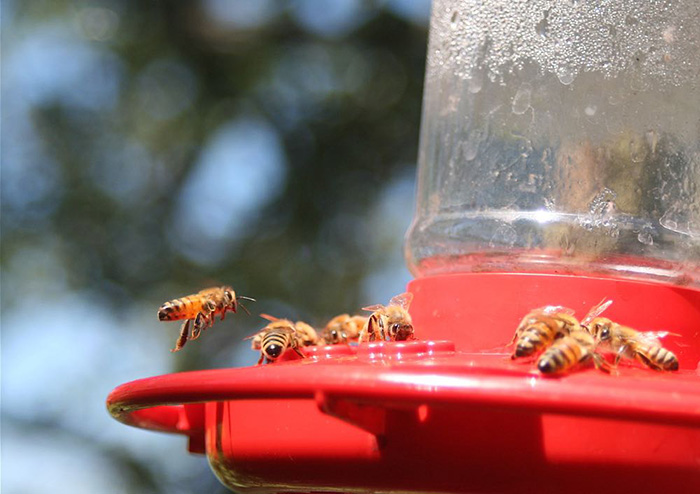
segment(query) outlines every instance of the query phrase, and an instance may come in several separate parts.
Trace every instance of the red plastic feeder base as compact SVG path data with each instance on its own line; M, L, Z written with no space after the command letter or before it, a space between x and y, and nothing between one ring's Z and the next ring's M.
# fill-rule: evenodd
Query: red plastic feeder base
M308 358L256 367L188 372L134 381L116 388L107 399L110 413L125 424L188 435L190 451L206 454L215 473L231 490L269 492L500 492L611 492L629 491L700 492L700 291L687 288L589 277L515 274L464 274L425 278L411 282L409 289L415 296L411 311L419 341L310 348ZM618 375L607 375L592 368L579 370L558 378L542 377L531 362L511 361L504 348L521 318L531 309L546 305L561 305L575 309L580 317L605 297L615 301L605 315L638 330L667 330L677 334L663 343L678 356L682 368L676 373L659 373L633 363L621 365Z

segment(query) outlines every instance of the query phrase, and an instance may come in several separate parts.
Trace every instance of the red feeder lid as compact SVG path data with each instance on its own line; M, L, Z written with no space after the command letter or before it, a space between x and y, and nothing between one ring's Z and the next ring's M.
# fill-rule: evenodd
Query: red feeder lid
M414 296L411 312L419 341L308 348L307 359L296 359L292 351L285 355L290 361L265 366L180 373L139 380L117 387L106 400L111 415L128 425L189 435L191 452L206 453L216 474L230 489L266 492L345 492L349 490L447 492L616 492L622 489L658 489L700 493L700 292L688 288L589 277L518 274L464 274L421 278L408 285ZM547 304L574 308L580 317L603 298L615 300L605 316L640 330L667 330L677 334L663 343L679 357L680 371L661 374L633 363L620 365L619 375L607 375L590 367L554 379L538 374L532 361L512 361L504 349L525 312Z

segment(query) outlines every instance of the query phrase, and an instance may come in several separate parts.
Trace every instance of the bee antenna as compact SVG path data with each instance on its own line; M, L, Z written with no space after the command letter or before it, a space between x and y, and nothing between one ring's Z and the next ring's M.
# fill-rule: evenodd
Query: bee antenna
M251 315L251 313L249 311L242 303L238 302L238 306L242 308L247 314L247 315Z
M238 304L248 315L252 315L251 314L247 308L239 301L241 300L246 300L248 301L257 302L256 299L250 297L244 296L238 296L237 295L236 300Z

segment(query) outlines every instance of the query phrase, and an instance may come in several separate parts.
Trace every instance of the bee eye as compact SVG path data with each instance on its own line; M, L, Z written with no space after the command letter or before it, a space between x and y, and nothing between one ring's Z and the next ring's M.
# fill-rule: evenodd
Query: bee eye
M398 332L401 326L401 325L397 323L392 326L392 331L396 333Z
M604 328L600 334L601 335L601 339L606 339L610 338L610 331L608 328Z

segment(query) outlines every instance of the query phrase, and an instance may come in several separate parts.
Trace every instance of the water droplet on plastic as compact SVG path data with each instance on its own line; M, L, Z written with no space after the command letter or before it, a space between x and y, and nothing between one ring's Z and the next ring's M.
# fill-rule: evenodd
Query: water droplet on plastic
M531 87L527 84L523 84L518 90L515 95L512 102L512 112L519 115L524 113L530 108L531 100Z
M653 238L650 232L646 231L643 231L639 233L637 237L639 242L646 245L653 245Z
M501 247L510 247L514 246L517 241L517 233L515 229L510 225L504 224L499 227L494 233L488 245L492 248Z
M452 29L457 29L458 25L459 16L459 12L458 11L454 11L450 19L450 24Z
M589 205L589 211L591 215L602 217L612 214L616 211L616 207L615 200L617 196L616 192L608 188L604 188L595 196Z
M462 144L462 155L465 161L471 161L476 157L478 153L479 145L484 138L484 132L480 129L475 129L469 133L468 137Z
M474 71L471 77L468 82L468 91L473 94L478 93L482 89L483 85L483 73L476 71Z
M548 35L549 27L548 17L550 12L549 10L545 10L542 18L538 24L536 25L535 29L538 35L545 37Z
M574 80L576 76L575 71L570 67L563 65L556 70L556 74L559 80L562 84L567 85L571 84Z
M687 235L696 235L700 236L700 224L694 221L686 205L680 204L676 204L666 211L664 215L660 218L659 223L666 229L679 233Z
M595 105L588 105L584 110L584 112L587 116L592 117L596 114L597 110L597 106Z

